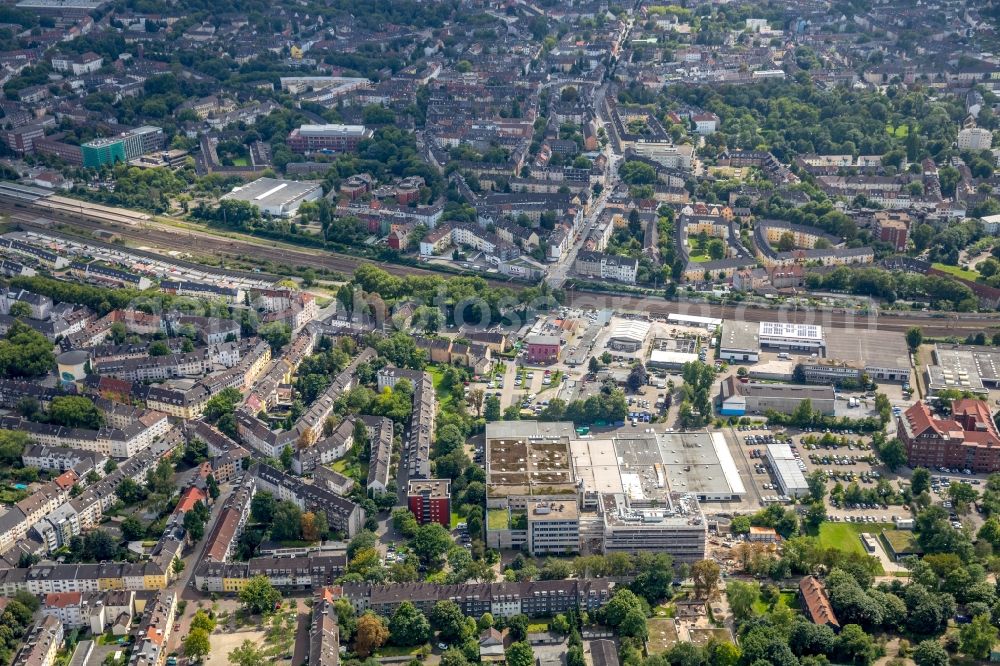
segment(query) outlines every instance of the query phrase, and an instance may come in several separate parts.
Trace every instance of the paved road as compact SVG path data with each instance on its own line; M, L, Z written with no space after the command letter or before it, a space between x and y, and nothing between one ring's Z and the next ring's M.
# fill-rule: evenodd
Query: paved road
M195 571L201 559L208 542L208 537L215 525L221 513L224 500L232 492L233 486L224 483L220 488L220 496L211 507L210 516L205 528L205 536L183 559L185 567L173 587L179 591L179 598L189 602L183 616L177 618L175 622L180 624L178 630L172 632L168 641L168 649L171 651L180 649L181 642L190 630L190 622L197 609L195 602L206 597L202 593L191 586Z
M743 479L745 484L750 486L750 495L755 498L758 504L763 506L763 499L760 486L754 474L754 464L749 457L748 452L748 448L744 443L738 431L734 428L730 426L726 433L731 452L734 447L740 451L734 458L740 468L740 474Z

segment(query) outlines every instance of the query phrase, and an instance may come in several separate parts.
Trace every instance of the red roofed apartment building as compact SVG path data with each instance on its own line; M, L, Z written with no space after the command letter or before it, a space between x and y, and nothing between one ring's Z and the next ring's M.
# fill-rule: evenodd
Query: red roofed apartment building
M800 581L799 588L800 596L809 618L815 624L828 626L836 632L840 631L840 625L835 615L824 585L821 581L814 576L806 576Z
M988 473L1000 471L1000 435L994 422L988 405L984 400L962 399L953 402L952 417L948 419L935 419L926 403L919 402L908 409L898 418L898 434L907 451L909 466L915 467L968 469L975 473Z

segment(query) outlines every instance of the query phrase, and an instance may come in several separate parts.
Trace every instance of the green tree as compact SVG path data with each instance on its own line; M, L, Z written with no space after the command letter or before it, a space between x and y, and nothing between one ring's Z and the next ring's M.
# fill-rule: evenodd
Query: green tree
M814 502L821 502L824 498L826 494L826 487L827 477L823 470L817 469L806 476L807 485L809 489L810 497Z
M535 663L533 651L531 647L527 642L520 641L512 644L505 651L506 662L507 666L531 666Z
M47 374L55 365L55 357L52 343L42 334L32 329L20 320L16 320L10 328L4 338L0 340L0 376L11 377L34 377Z
M873 662L877 655L877 648L872 637L857 624L847 624L842 629L835 642L835 652L838 656L838 663L850 663L859 666L867 666Z
M89 397L83 396L58 396L51 400L48 414L50 423L70 428L81 428L96 430L104 426L104 416L97 408Z
M448 600L437 601L431 612L430 617L431 626L438 631L441 640L450 643L460 643L468 637L468 627L465 616L461 609L455 602Z
M947 651L939 641L935 639L928 639L919 643L914 650L913 654L913 658L917 666L948 666L951 662Z
M211 634L215 629L217 625L217 621L203 609L196 610L196 612L191 621L191 629L202 629Z
M10 306L8 314L12 317L17 318L27 318L31 317L32 309L29 303L22 301L15 301Z
M260 523L269 524L273 521L277 502L272 494L266 491L256 492L251 501L251 516L253 520Z
M741 515L739 516L735 516L732 520L730 529L733 534L748 534L751 526L751 520L749 516Z
M271 532L272 539L276 541L291 541L298 540L301 536L302 514L301 510L295 503L285 500L278 503L275 508Z
M453 543L446 529L437 522L420 526L415 537L411 540L410 545L413 551L424 563L429 564L436 562L445 554Z
M753 613L753 606L759 598L760 594L760 586L755 583L749 583L732 580L727 583L726 591L730 607L735 617L738 621L743 621L749 619Z
M911 490L913 495L916 496L921 494L929 490L931 485L931 474L928 469L921 467L915 468L911 477Z
M141 539L145 535L146 529L142 522L135 515L130 515L121 523L121 530L123 538L127 541L135 541Z
M494 395L492 395L485 398L484 416L485 420L489 422L500 420L502 415L500 398Z
M880 447L878 451L879 457L889 470L893 472L907 463L907 456L905 446L898 438L894 438Z
M409 601L403 601L397 608L389 622L390 641L396 646L406 646L421 645L427 642L431 630L429 622L422 612Z
M229 663L235 666L264 666L270 662L264 652L258 648L256 643L250 640L244 640L238 647L232 650L228 656Z
M22 455L25 449L32 441L30 437L25 432L13 430L2 430L0 433L0 462L9 467L21 462Z
M203 629L199 628L193 628L183 641L183 652L185 656L193 661L199 661L210 653L210 646L209 633Z
M260 614L272 612L281 599L281 593L274 587L265 575L256 575L239 591L239 599L246 610L252 614Z
M914 351L921 346L923 339L923 333L921 328L917 327L912 327L906 331L905 337L909 348Z
M992 625L989 614L982 614L974 617L971 622L962 626L959 633L961 652L975 659L984 660L989 657L992 647L997 642L998 628Z
M596 356L591 356L588 362L588 371L592 374L596 374L600 369L601 365Z

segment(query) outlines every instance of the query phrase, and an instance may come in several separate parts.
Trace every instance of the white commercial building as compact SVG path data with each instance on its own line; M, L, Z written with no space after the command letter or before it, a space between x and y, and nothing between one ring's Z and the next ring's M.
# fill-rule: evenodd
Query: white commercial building
M234 200L247 202L257 207L263 214L275 217L293 217L303 202L319 200L323 194L321 184L268 178L261 178L248 184L235 188L229 193L222 196L220 200Z
M651 322L639 320L621 320L613 328L608 342L611 349L618 351L634 352L640 349L643 345L651 327Z
M760 352L759 327L757 323L737 321L727 321L723 324L719 349L719 358L727 361L746 362L756 363L759 359Z
M759 327L759 343L761 347L768 347L786 350L806 351L820 353L823 349L824 345L822 327L816 325L776 322L760 322Z
M719 318L680 314L670 313L668 316L668 322L671 324L689 326L698 326L706 328L708 330L713 330L723 324L723 320Z
M799 460L795 458L788 443L769 444L766 449L766 459L773 471L783 494L793 499L808 494L809 488Z

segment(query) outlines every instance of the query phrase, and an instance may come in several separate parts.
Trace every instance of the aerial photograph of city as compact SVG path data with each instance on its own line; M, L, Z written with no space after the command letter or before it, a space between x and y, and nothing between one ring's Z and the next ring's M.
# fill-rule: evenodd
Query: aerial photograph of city
M968 666L1000 662L1000 0L0 0L0 666Z

